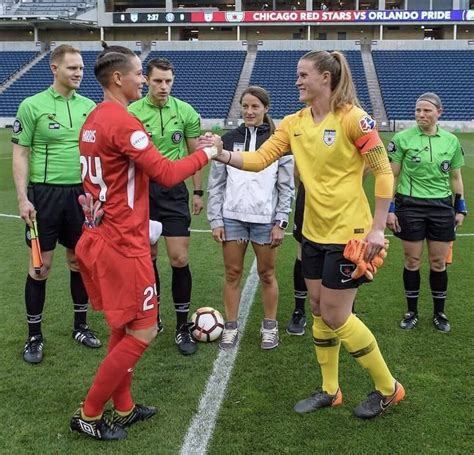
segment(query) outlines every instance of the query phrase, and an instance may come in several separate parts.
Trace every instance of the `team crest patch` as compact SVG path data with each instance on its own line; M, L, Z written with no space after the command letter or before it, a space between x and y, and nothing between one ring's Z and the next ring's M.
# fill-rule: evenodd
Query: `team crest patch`
M445 160L440 164L440 168L442 172L449 172L451 168L451 164L449 160Z
M14 123L13 124L13 132L14 134L18 134L21 133L22 129L22 125L20 121L21 120L15 119Z
M335 141L336 137L336 130L324 130L323 140L326 145L329 146L333 145Z
M173 142L173 143L177 144L178 143L182 140L183 136L182 132L178 131L176 131L172 134L171 138Z
M390 141L387 147L387 151L388 153L392 153L396 152L396 147L395 143L391 141L391 143Z
M376 121L374 119L367 115L367 116L362 117L359 122L360 127L363 133L368 133L374 129L376 125Z
M354 265L356 264L347 263L349 264L340 264L340 274L347 278L351 278L351 275L354 271L356 266Z

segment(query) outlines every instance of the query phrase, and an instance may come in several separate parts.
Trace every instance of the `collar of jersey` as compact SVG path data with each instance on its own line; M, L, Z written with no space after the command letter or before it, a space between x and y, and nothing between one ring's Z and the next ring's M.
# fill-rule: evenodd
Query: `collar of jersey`
M56 91L54 90L53 86L50 86L48 90L53 97L57 99L69 100L75 98L76 94L75 90L72 95L71 98L66 98L64 97Z
M428 135L424 133L418 125L416 127L420 136L430 136L428 137L437 136L441 136L439 128L439 127L437 124L436 127L437 129L435 134L433 135Z
M151 101L149 97L149 94L147 94L145 100L145 102L149 105L154 108L171 108L171 104L172 96L169 96L167 101L165 105L160 107L161 106L154 105Z

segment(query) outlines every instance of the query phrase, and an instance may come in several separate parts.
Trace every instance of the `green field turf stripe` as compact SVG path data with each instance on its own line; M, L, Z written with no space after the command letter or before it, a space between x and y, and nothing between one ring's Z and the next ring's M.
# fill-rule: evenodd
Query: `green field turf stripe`
M227 351L220 350L218 356L214 362L213 370L209 378L204 392L200 399L198 410L193 419L185 437L180 451L181 455L203 455L205 454L214 429L218 414L225 395L225 391L230 378L237 355L241 338L239 338L236 346L233 350ZM257 272L256 258L253 263L241 295L239 311L239 328L240 336L244 334L245 327L255 295L258 285L259 280Z

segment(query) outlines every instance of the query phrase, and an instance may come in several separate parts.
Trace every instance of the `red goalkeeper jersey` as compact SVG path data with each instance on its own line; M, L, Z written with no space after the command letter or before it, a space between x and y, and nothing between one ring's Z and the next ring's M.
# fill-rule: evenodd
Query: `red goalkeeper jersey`
M150 255L149 234L149 177L164 186L171 187L192 175L209 161L205 152L198 151L178 161L168 161L154 146L140 121L127 112L126 108L115 102L103 102L92 111L81 129L79 142L82 180L85 191L91 193L95 200L100 200L105 213L101 223L94 231L123 255L129 257Z

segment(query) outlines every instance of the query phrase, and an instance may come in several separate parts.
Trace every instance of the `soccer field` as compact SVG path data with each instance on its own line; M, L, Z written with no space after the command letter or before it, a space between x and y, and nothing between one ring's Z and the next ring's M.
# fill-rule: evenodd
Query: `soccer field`
M472 453L473 330L474 318L469 296L474 246L474 221L471 215L467 217L454 247L454 262L449 269L449 288L446 312L454 328L450 334L438 333L431 324L432 307L426 258L423 265L419 326L410 333L398 329L398 323L405 310L402 276L403 263L400 242L392 238L388 258L373 283L362 287L357 298L356 313L373 331L392 373L406 387L406 400L374 421L361 421L352 416L352 410L371 390L372 384L366 372L341 348L340 381L345 400L343 406L302 416L293 412L293 405L320 386L320 376L315 357L309 323L304 337L290 337L284 330L293 308L293 265L297 243L288 235L278 256L280 347L269 352L260 350L259 328L263 312L258 288L252 304L252 254L249 250L243 284L249 275L245 296L251 306L247 325L235 360L220 353L217 343L200 344L197 355L186 357L179 354L174 343L175 318L170 296L170 272L162 240L159 248L162 295L161 312L165 328L138 364L134 392L136 402L159 406L159 414L153 419L131 428L127 440L119 443L102 443L69 432L69 419L83 398L106 349L89 350L72 341L72 306L69 293L69 278L62 247L57 249L55 263L48 282L43 325L45 356L40 365L26 364L20 357L27 332L24 302L24 287L28 260L23 238L24 224L16 216L18 211L11 171L10 131L0 129L0 290L0 402L0 454L54 454L111 453L175 454L181 451L186 439L189 454L205 453L200 445L206 433L211 435L206 453L217 454L396 453ZM193 218L190 261L193 278L192 307L211 306L222 311L223 262L220 246L213 242L204 213ZM468 209L474 209L474 135L458 134L465 151L464 184ZM216 358L219 363L204 414L198 414L200 399L206 389ZM90 313L89 321L104 342L107 337L106 325L101 314ZM189 441L186 436L195 415L201 416L197 423L197 440ZM219 389L224 389L222 407L217 410ZM369 195L373 194L373 180L368 178ZM212 415L218 411L214 426Z

